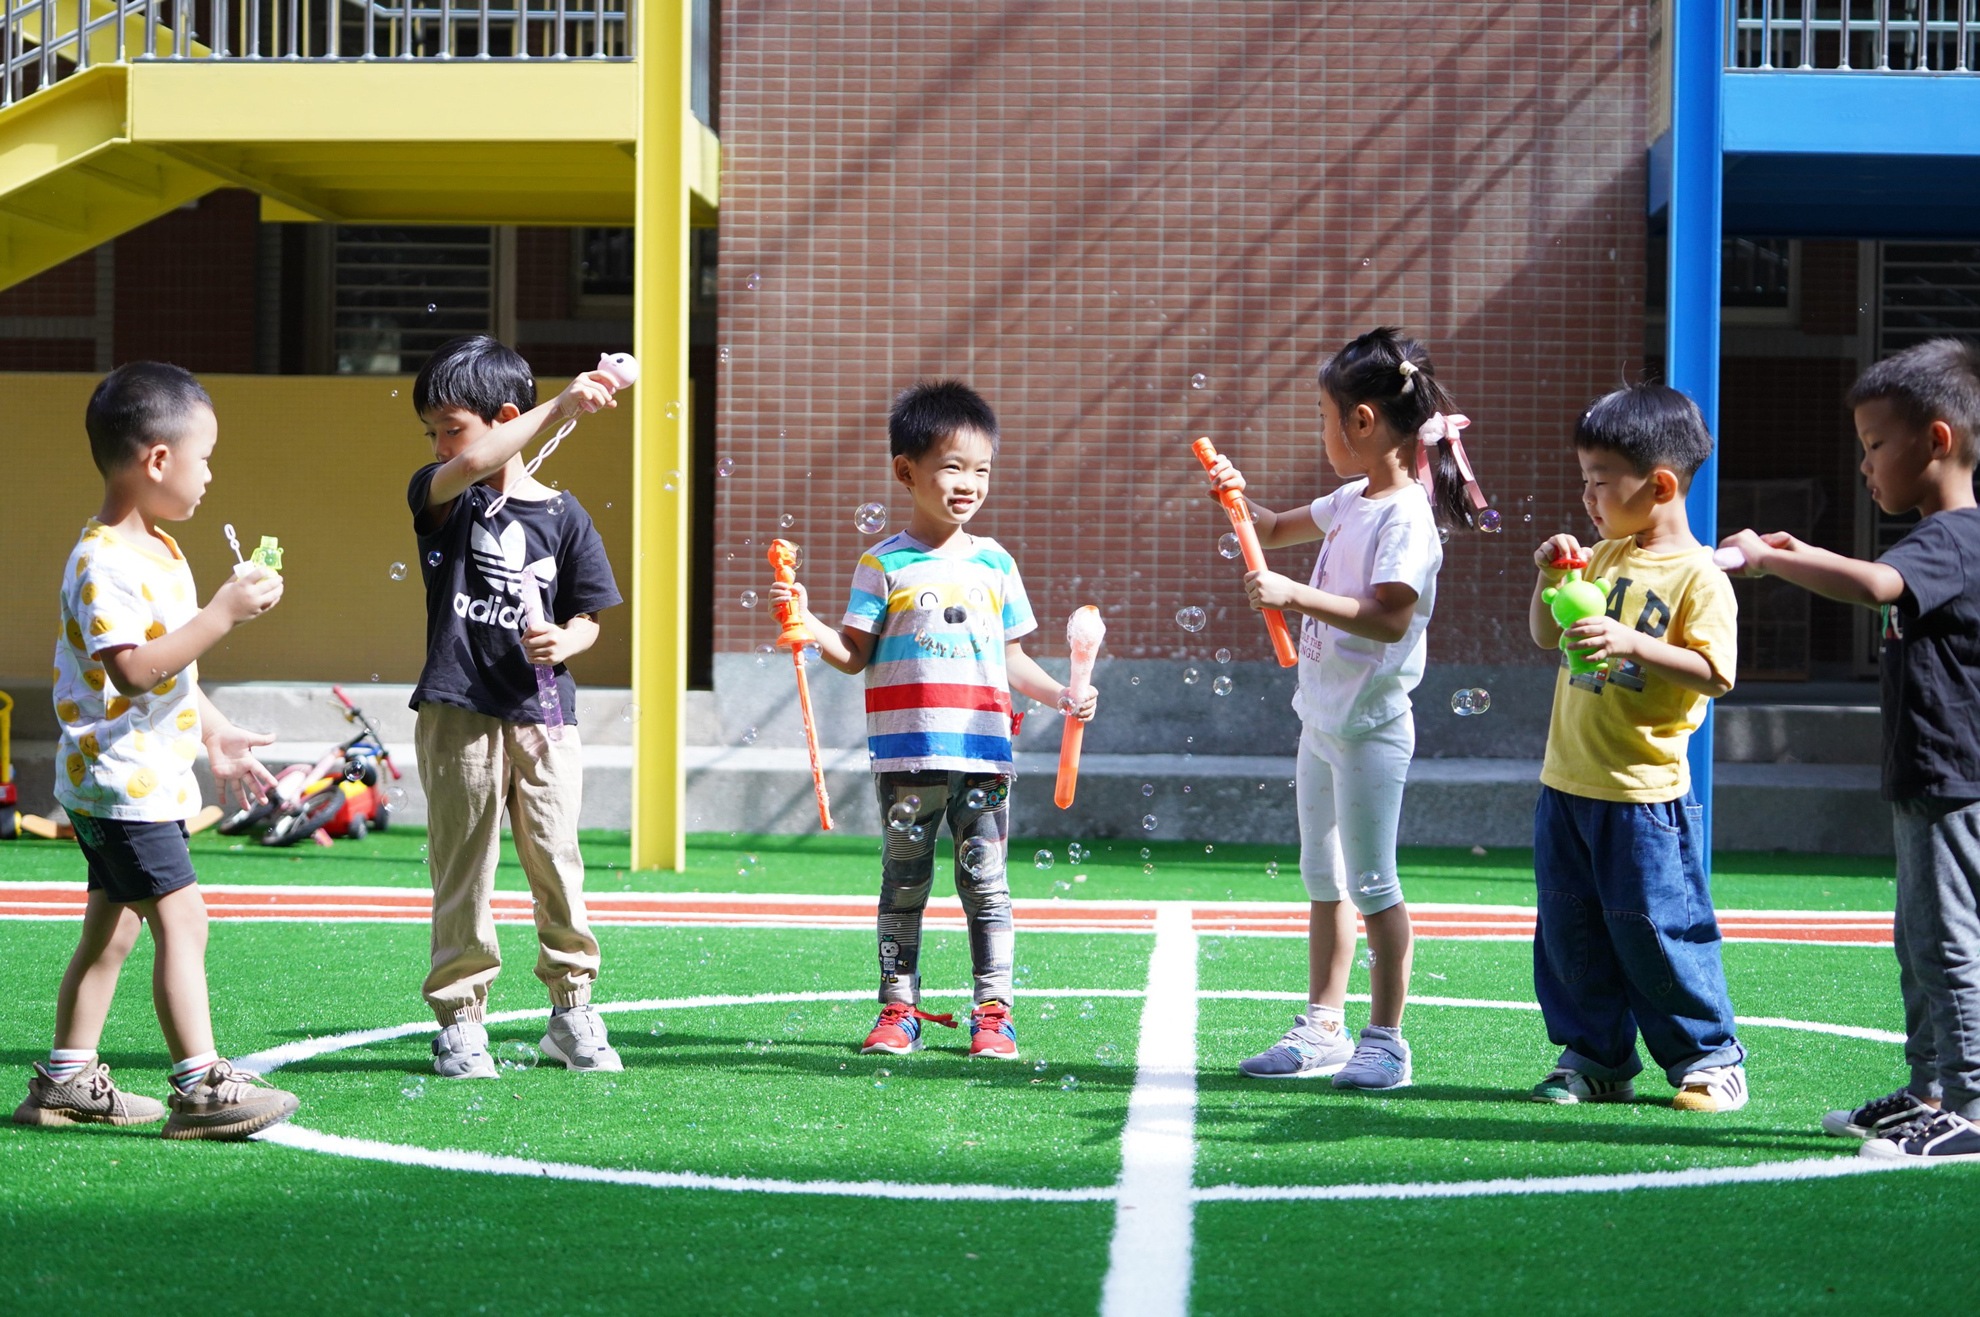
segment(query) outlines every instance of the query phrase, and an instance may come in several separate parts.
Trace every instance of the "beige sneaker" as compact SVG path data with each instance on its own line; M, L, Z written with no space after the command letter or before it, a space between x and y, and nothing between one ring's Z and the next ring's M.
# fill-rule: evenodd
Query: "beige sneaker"
M1731 1112L1742 1108L1748 1103L1749 1093L1743 1065L1736 1064L1728 1066L1706 1067L1684 1075L1680 1089L1671 1102L1674 1109L1698 1112Z
M300 1105L295 1095L277 1088L257 1074L234 1067L227 1059L218 1060L188 1095L175 1092L168 1099L170 1115L162 1135L170 1139L240 1140L289 1118Z
M124 1093L116 1087L105 1064L97 1059L67 1081L56 1081L39 1061L34 1064L27 1098L14 1112L15 1123L37 1126L62 1126L78 1123L101 1123L121 1126L151 1123L165 1118L165 1106L150 1097Z

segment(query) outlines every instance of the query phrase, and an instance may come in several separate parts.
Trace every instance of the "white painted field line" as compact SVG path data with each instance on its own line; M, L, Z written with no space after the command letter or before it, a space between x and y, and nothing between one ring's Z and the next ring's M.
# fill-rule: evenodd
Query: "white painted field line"
M1102 1296L1101 1317L1186 1317L1192 1270L1194 1122L1196 1100L1197 938L1189 903L1164 903L1158 908L1137 1052L1137 1075L1122 1136L1122 1165L1116 1201L1116 1220Z
M1922 1164L1843 1156L1732 1166L1668 1171L1442 1182L1347 1184L1320 1186L1214 1186L1194 1191L1197 1202L1333 1201L1384 1199L1427 1199L1595 1193L1827 1179L1880 1172Z

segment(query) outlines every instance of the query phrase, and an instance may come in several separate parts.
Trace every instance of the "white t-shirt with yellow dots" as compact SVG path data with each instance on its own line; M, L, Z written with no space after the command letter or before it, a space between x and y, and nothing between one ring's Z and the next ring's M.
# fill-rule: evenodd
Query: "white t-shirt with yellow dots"
M54 655L54 699L61 730L55 798L71 813L130 821L169 822L189 818L201 808L201 794L192 766L201 745L196 663L134 698L120 696L96 656L115 648L141 645L189 622L198 611L190 568L175 542L159 531L171 554L124 540L92 518L67 561L61 592L61 628Z

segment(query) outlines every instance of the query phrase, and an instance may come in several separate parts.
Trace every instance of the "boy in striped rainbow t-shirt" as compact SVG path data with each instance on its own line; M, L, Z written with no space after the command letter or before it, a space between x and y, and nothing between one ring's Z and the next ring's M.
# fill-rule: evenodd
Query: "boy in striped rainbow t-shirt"
M997 422L989 404L963 383L920 383L901 394L888 414L892 472L914 501L907 529L860 555L842 628L834 630L809 611L803 586L775 585L773 599L797 603L826 663L850 674L865 671L869 751L885 833L878 925L882 1009L862 1051L904 1054L921 1048L921 1020L953 1026L952 1017L920 1012L919 944L923 912L930 893L936 830L946 817L956 849L956 884L967 915L974 984L970 1055L1015 1059L1018 1053L1011 1017L1013 932L1006 864L1009 791L1014 774L1011 690L1062 708L1071 702L1066 688L1023 652L1019 640L1037 628L1014 559L995 541L963 529L985 501L998 440ZM1070 714L1090 721L1097 702L1090 688Z

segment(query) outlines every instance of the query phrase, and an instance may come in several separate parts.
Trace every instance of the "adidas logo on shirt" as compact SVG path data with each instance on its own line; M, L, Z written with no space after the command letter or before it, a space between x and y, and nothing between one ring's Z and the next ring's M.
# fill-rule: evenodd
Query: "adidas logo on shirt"
M491 589L486 598L471 598L467 592L457 592L452 603L455 613L466 620L519 631L524 616L519 601L526 577L534 588L546 588L556 577L556 562L551 556L526 564L525 532L520 522L511 522L498 537L478 523L471 528L469 561L471 573L479 575Z

